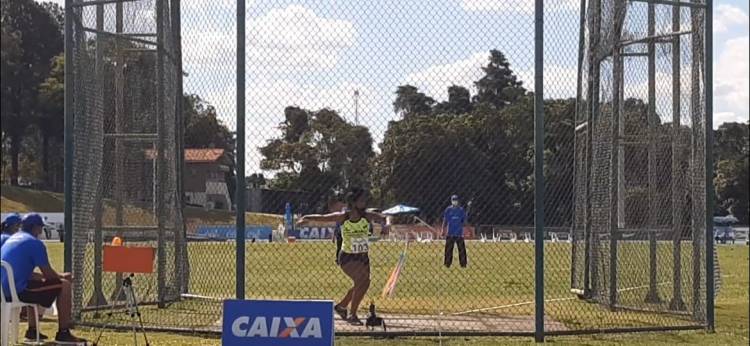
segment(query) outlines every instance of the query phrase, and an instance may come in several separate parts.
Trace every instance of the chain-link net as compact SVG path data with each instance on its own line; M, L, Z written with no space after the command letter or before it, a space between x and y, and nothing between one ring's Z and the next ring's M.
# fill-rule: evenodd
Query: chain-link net
M75 105L74 216L73 228L74 259L73 263L75 311L80 322L94 323L103 322L101 310L124 304L126 297L122 291L123 275L105 272L103 266L103 246L118 236L131 246L150 246L157 249L153 275L143 275L136 280L135 293L141 302L162 307L179 299L187 278L181 194L178 189L181 153L177 113L179 72L176 63L179 58L172 29L169 4L161 1L136 1L104 4L74 3L74 100ZM126 320L124 314L114 319Z
M245 263L237 263L232 210L236 200L236 1L138 0L85 7L76 12L75 53L76 137L74 233L77 308L82 322L97 323L100 309L113 301L123 278L101 270L101 247L117 234L130 243L157 247L156 273L136 277L138 298L149 304L142 312L147 327L220 332L222 301L235 297L237 266L245 266L245 296L251 299L332 299L365 321L372 305L392 334L490 333L528 335L534 332L534 1L510 0L332 2L264 0L247 3L246 148L246 243ZM623 328L697 326L705 323L705 210L704 7L654 5L639 1L544 1L545 290L545 332L558 333ZM352 240L362 208L346 198L354 186L367 189L369 235ZM337 334L385 333L384 329L359 327L336 315ZM452 195L458 195L460 209L450 207ZM293 224L300 216L312 214L303 225ZM341 255L337 255L337 235L342 238Z
M575 136L576 151L575 200L572 258L573 290L583 299L600 303L610 311L601 310L594 326L598 328L684 325L705 322L705 160L704 51L703 47L704 23L702 2L691 2L695 7L655 4L642 1L625 2L592 0L581 8L586 13L579 76L579 100ZM591 314L589 310L578 307L578 314Z

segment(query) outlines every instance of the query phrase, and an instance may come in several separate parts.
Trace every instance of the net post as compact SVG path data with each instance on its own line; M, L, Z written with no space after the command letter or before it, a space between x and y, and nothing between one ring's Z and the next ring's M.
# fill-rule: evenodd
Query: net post
M681 133L681 83L680 76L681 50L680 37L675 35L672 39L672 143L671 198L673 249L673 292L669 308L675 311L685 311L686 307L682 297L682 258L681 254L682 222L681 212L684 206L682 196L684 195L682 173L680 166L681 153L682 149ZM680 6L672 6L672 32L680 32Z
M117 134L123 133L123 121L125 117L124 110L124 61L121 49L121 39L114 40L116 66L114 71L115 99L115 110L114 114L115 130ZM115 225L124 225L123 207L125 174L124 173L125 163L123 157L123 144L121 138L114 137L115 153L114 163L115 169L115 186L114 190L115 198ZM123 1L118 1L115 5L115 33L122 34L124 25L123 20Z
M655 79L656 69L655 44L654 39L650 39L647 44L648 49L648 156L647 170L648 172L648 193L647 191L649 209L648 213L649 243L649 289L645 299L646 302L656 304L661 302L658 292L656 283L657 279L657 253L656 234L657 212L658 208L656 198L657 175L656 160L657 151L656 144L657 129L656 100ZM655 33L655 4L652 2L648 2L648 36L653 37Z
M184 178L184 125L183 102L183 72L182 55L181 32L181 0L171 0L170 12L172 29L173 55L175 68L174 72L176 81L175 88L175 120L176 148L175 152L177 189L176 208L182 211L185 207ZM187 293L189 286L189 266L186 229L183 216L175 221L174 233L177 243L175 247L175 267L178 271L178 277L180 287L178 289L180 293Z
M611 141L610 172L610 204L609 227L610 236L609 249L609 275L608 296L609 308L614 311L618 302L618 280L619 276L618 253L618 244L621 229L625 227L624 199L625 194L624 175L624 148L620 141L624 134L623 106L624 102L624 50L619 43L622 36L626 6L625 2L619 2L614 5L615 20L614 25L614 45L612 51L613 66L612 83L612 119L610 131Z
M64 224L63 228L64 232L64 272L72 272L72 246L73 222L72 215L73 191L72 187L73 179L73 95L74 91L73 72L73 15L72 4L74 0L65 0L65 4L64 29L64 130Z
M124 174L125 164L123 156L123 143L120 137L114 137L115 153L114 158L115 174L115 181L114 185L115 199L115 225L124 225L123 204L125 187L124 186L125 179ZM115 80L115 110L114 114L115 130L117 134L123 133L124 111L124 61L121 49L121 39L114 39L117 65L116 63L114 74ZM118 1L115 5L115 32L119 34L123 32L123 1ZM115 283L111 295L111 300L123 300L125 297L123 293L119 288L122 286L123 278L121 273L115 273ZM116 234L121 237L122 235L118 230Z
M620 138L622 134L621 127L621 99L622 91L621 86L623 74L623 58L621 55L621 47L615 46L613 52L612 108L611 145L610 170L610 207L609 230L610 235L609 248L609 276L610 282L608 286L608 300L610 309L614 310L617 303L618 253L618 244L620 213L620 197L621 191L619 190L620 174L622 168L620 164ZM619 31L615 30L615 37L620 38Z
M104 182L99 179L96 189L95 201L98 201L94 206L94 271L93 284L94 288L88 304L90 306L98 306L107 304L103 294L102 281L102 262L103 230L102 226L103 222L103 206ZM95 60L96 92L96 103L100 105L95 115L101 119L103 119L104 88L103 84L104 76L104 46L107 39L101 35L96 35ZM100 31L104 31L104 6L100 4L96 6L96 28ZM98 312L93 316L98 318Z
M237 24L237 29L236 38L237 42L236 81L236 115L237 119L236 130L236 190L235 195L236 209L236 299L245 299L245 195L245 82L245 9L246 5L245 0L237 0L236 12Z
M714 201L713 174L713 107L713 18L713 0L706 0L704 35L705 45L704 49L705 59L704 63L705 106L705 119L704 123L705 129L705 190L706 199L705 222L705 238L706 294L706 327L709 332L715 332L714 298L715 300L714 271L713 221Z
M156 16L157 43L156 52L157 57L156 62L156 94L157 132L158 136L157 143L156 164L157 182L155 191L157 226L157 299L158 305L161 309L166 306L166 234L165 226L166 222L165 211L166 163L165 153L166 139L166 128L164 106L165 102L164 83L164 52L165 48L164 11L164 0L156 0L155 4Z
M587 140L588 144L587 153L586 173L587 177L586 198L586 223L585 228L586 246L586 264L587 272L584 273L587 279L585 281L584 298L592 298L600 295L599 288L600 289L598 260L599 244L598 235L594 234L593 219L593 204L592 199L593 181L594 138L593 134L595 130L596 124L599 120L600 81L601 65L595 54L589 54L589 69L590 73L589 80L589 113L587 127ZM594 17L592 21L592 31L599 33L601 26L601 19L602 15L601 6L601 0L592 0L592 11L591 12ZM589 40L589 46L591 47L597 44L599 39L594 35L590 35Z
M573 154L576 159L579 151L578 134L575 129L578 125L579 117L578 113L580 113L583 94L582 90L583 86L582 75L584 59L585 35L585 29L586 1L581 1L579 12L579 35L577 65L576 98L576 114L574 118L574 135ZM578 251L582 251L576 245L576 237L580 226L578 216L578 206L574 206L570 239L573 244L571 251L571 288L575 288L577 282L576 278L580 275L576 272L580 270L577 266ZM577 162L573 166L574 172L573 174L575 194L577 195L581 178L579 176L580 172L578 160L573 160ZM575 203L577 203L577 197L575 197ZM584 272L588 271L584 268Z
M70 10L65 17L71 19L71 74L71 81L72 93L70 100L71 114L71 149L70 155L71 169L71 181L70 185L72 202L66 205L71 206L71 226L66 239L70 240L71 266L70 271L74 275L73 288L73 314L77 320L81 321L81 312L84 301L84 274L87 269L85 262L87 240L82 239L90 230L90 220L92 213L90 202L81 199L86 193L91 184L86 168L77 165L91 158L91 151L89 147L93 138L75 135L84 131L90 131L89 123L91 119L88 113L90 101L85 90L86 75L90 66L81 66L81 60L85 60L89 56L80 53L86 49L86 41L82 21L82 9L74 5L80 4L81 0L71 0Z
M692 205L691 216L691 233L693 242L692 251L692 262L693 266L692 281L692 310L694 319L707 322L707 318L704 314L702 303L703 295L701 291L702 287L702 269L704 269L702 260L703 250L700 246L711 246L713 241L713 234L706 238L705 221L696 217L702 213L708 214L701 196L706 192L704 187L700 185L706 182L701 180L706 168L700 166L705 164L705 158L700 159L701 149L702 131L699 127L701 122L701 114L707 110L701 104L702 95L699 89L700 83L700 65L697 61L703 62L702 52L703 46L702 38L703 33L699 31L702 19L701 14L702 10L697 8L691 8L691 26L693 30L691 37L691 103L691 160L690 164ZM707 277L705 283L709 283Z
M545 184L544 179L544 108L543 57L544 13L543 0L535 0L535 43L534 50L535 64L534 91L534 188L535 194L534 198L535 210L534 218L535 228L535 328L534 337L536 342L544 342L544 221Z

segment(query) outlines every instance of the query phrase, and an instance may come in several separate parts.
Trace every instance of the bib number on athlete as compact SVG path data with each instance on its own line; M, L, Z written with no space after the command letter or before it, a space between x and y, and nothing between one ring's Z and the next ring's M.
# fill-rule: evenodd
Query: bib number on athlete
M365 253L369 251L369 246L368 239L366 238L355 238L351 239L351 253Z

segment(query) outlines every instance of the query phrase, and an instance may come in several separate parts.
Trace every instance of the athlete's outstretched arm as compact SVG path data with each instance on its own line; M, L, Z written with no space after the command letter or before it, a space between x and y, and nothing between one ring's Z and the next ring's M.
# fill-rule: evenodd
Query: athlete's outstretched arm
M335 213L323 214L312 214L303 216L298 220L298 224L304 224L310 222L343 222L345 218L345 212L333 212Z

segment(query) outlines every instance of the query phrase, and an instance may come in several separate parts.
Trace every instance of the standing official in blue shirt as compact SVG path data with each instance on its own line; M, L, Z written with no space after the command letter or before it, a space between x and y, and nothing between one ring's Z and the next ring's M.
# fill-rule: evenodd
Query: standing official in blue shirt
M458 247L460 267L465 268L467 265L467 257L463 231L464 224L466 220L466 212L460 205L459 197L456 195L451 196L451 205L444 211L442 230L443 234L446 238L444 260L444 265L449 268L453 260L453 249L455 243Z

